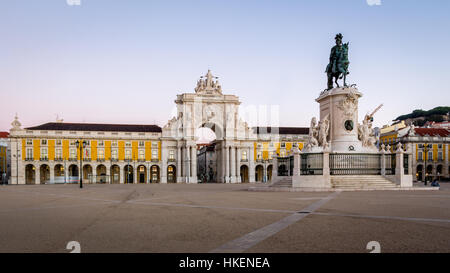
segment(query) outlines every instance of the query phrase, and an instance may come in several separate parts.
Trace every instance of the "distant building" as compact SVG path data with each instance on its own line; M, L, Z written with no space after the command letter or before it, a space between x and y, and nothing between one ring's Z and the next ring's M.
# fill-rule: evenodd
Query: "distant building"
M9 139L9 133L7 132L0 132L0 181L5 184L9 182L9 178L11 175L10 167L11 165L11 152L10 147L11 147Z
M450 153L450 130L443 128L412 128L408 126L399 130L388 131L381 134L380 138L380 142L387 146L387 145L391 145L391 151L394 151L398 143L401 143L407 150L412 152L412 164L414 177L412 178L416 181L421 181L435 179L450 179L450 173L449 161Z
M427 121L423 127L432 128L441 128L450 129L450 122L448 121L440 122L428 121L428 123Z

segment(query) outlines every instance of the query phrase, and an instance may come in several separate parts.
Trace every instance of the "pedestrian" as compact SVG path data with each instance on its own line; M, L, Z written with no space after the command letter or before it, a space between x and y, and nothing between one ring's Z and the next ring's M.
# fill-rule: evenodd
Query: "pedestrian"
M431 184L432 187L439 187L440 186L438 181L437 180L436 178Z

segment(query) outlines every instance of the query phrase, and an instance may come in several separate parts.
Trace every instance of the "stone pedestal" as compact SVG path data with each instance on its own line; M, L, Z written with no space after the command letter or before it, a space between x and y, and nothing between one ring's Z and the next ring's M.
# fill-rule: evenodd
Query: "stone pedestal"
M325 91L315 100L320 104L320 119L322 122L328 115L330 120L329 139L330 146L329 148L331 152L368 152L368 150L362 147L361 142L358 138L358 99L363 95L355 87L340 87Z

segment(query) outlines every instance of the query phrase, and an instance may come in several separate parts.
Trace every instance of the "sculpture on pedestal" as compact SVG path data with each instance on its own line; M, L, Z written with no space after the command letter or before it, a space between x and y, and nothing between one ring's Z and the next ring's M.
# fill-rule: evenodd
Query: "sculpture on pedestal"
M317 138L318 136L318 132L316 123L316 119L314 116L311 120L309 131L309 134L308 141L305 147L308 149L311 149L318 146L318 142Z
M197 83L197 85L195 89L194 89L196 93L216 93L221 94L222 90L221 86L218 80L218 77L213 76L210 70L209 69L207 73L205 76L201 76ZM213 80L216 79L216 81Z
M374 132L374 130L372 127L373 118L368 114L367 113L365 117L363 120L362 125L358 125L358 139L361 140L362 144L363 147L367 147L371 148L375 147L376 140Z
M329 114L327 114L323 120L319 122L319 145L325 149L328 147L328 141L327 141L329 130L330 125Z
M349 74L348 68L349 64L348 55L348 43L342 44L343 35L340 33L335 36L336 44L331 50L329 61L329 63L326 68L326 72L328 77L328 81L327 88L329 90L333 88L333 77L335 82L338 88L339 87L338 80L343 78L343 85L347 87L346 80L346 75Z
M320 121L318 125L316 125L316 118L314 117L312 118L309 131L309 135L306 147L307 150L310 150L316 147L321 147L325 150L328 146L328 137L330 124L329 113L324 119Z

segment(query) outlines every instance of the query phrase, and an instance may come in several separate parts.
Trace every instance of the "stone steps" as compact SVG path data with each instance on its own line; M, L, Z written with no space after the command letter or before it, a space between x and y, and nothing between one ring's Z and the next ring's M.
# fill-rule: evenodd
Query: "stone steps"
M273 182L269 187L292 187L292 178L290 177L284 177L278 180Z
M379 175L373 175L371 176L332 176L331 179L332 188L337 189L349 190L356 189L379 189L377 190L397 188L398 186L390 181Z

